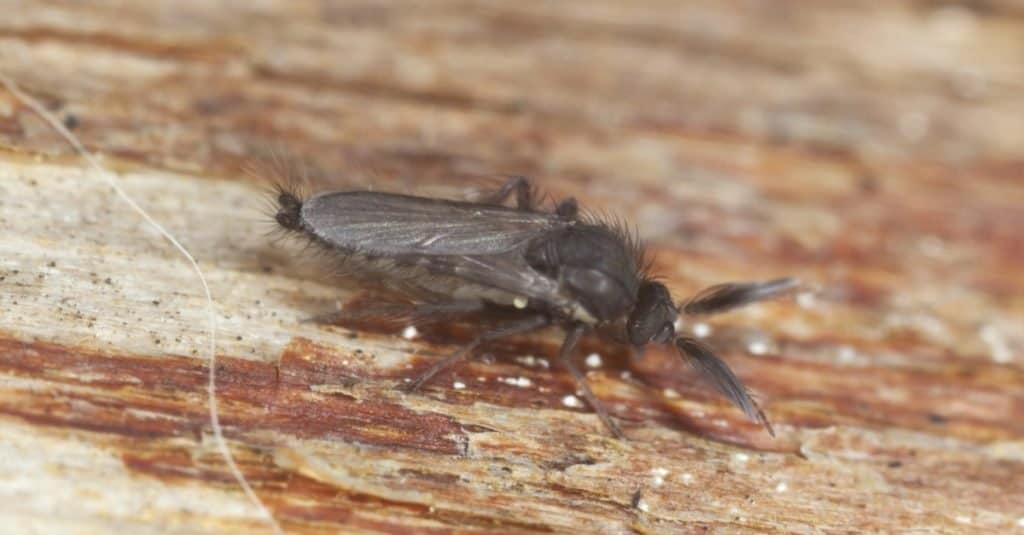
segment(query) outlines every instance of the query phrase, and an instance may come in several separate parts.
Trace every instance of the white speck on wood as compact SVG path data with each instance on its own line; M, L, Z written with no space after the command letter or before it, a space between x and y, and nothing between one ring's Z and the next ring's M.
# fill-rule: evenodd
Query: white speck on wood
M563 397L561 401L564 406L575 408L581 408L583 405L579 398L574 395L569 394Z

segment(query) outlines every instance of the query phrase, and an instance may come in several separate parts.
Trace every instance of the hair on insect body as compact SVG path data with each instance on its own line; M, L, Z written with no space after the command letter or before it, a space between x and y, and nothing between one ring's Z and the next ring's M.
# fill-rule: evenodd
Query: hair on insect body
M566 331L558 357L575 380L584 397L613 435L623 439L623 432L598 401L571 355L583 335L600 328L637 349L650 344L669 344L703 376L748 416L774 434L766 417L737 376L704 342L675 332L675 322L680 315L711 315L786 294L800 285L795 279L787 278L756 282L719 284L706 289L680 304L675 303L667 287L650 275L641 241L622 224L581 212L572 197L559 201L551 211L541 208L533 186L523 177L514 177L492 193L472 202L369 191L327 191L308 196L298 194L294 184L278 183L275 219L280 227L353 264L356 271L379 277L387 287L412 296L406 317L436 321L498 309L503 321L480 333L466 345L428 368L405 386L415 392L434 375L470 357L479 346L501 338L557 325ZM326 322L343 319L353 312L342 311L316 318ZM365 316L374 314L373 308L353 314Z

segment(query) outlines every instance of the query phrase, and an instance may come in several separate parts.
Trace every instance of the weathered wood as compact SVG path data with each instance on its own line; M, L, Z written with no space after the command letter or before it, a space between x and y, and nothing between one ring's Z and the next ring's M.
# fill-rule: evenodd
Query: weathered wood
M1023 10L1014 2L950 3L914 2L605 2L260 3L244 7L206 2L0 2L0 69L60 116L118 174L119 183L195 254L211 283L219 326L219 399L226 436L242 470L287 532L469 532L884 531L1001 532L1024 529L1024 184ZM188 265L131 211L28 108L0 89L0 524L14 532L261 532L269 529L235 483L211 440L206 408L206 303ZM382 326L324 328L299 321L358 295L358 289L325 278L290 245L269 241L258 188L241 167L277 146L299 156L323 182L398 180L462 187L485 175L531 174L556 195L577 194L586 205L622 215L638 225L678 296L724 280L800 275L817 291L714 319L710 339L759 397L779 436L771 438L700 383L668 351L652 350L632 369L624 352L593 339L582 350L603 357L591 381L630 439L613 441L590 410L575 405L567 372L547 365L559 343L555 333L496 344L491 357L439 377L420 395L401 394L394 386L470 337L467 326L428 331L411 341Z

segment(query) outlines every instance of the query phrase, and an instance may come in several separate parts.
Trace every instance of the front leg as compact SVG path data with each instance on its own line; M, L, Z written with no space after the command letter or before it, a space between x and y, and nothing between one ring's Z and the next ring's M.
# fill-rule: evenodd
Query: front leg
M568 330L560 351L559 358L569 371L572 376L577 387L582 393L588 403L615 438L622 440L626 438L621 429L597 398L590 388L585 376L572 359L572 352L587 328L584 324L576 324Z

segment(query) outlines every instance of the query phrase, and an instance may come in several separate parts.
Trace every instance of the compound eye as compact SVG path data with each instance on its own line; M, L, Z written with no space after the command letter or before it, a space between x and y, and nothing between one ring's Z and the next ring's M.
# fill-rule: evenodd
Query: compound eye
M674 335L674 322L677 312L672 304L670 294L663 284L653 282L646 282L639 290L636 304L630 316L627 326L630 342L636 346L642 345L652 342L665 343L671 340Z

